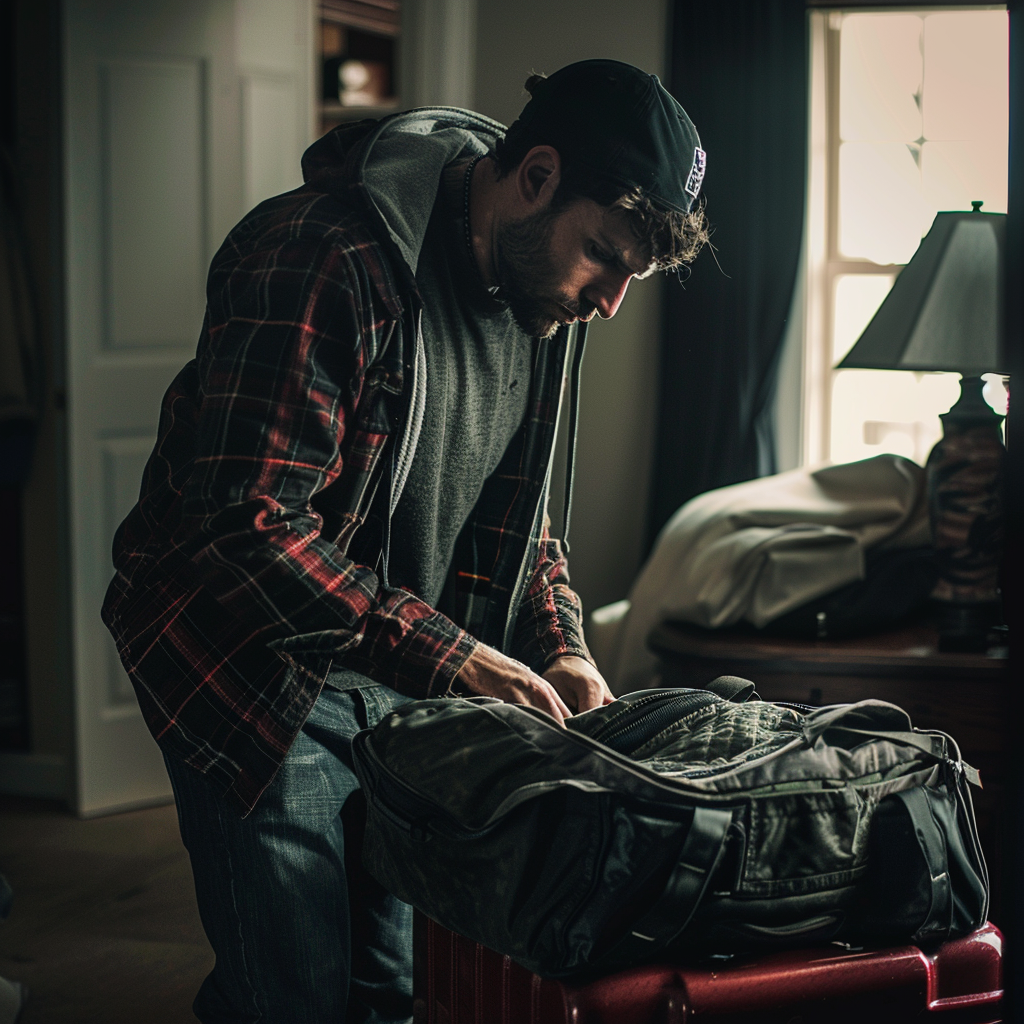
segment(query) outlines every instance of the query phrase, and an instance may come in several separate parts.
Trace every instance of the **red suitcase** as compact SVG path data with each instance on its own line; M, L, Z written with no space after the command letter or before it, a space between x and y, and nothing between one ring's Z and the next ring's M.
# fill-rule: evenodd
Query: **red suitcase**
M912 945L851 953L838 946L775 953L714 966L688 967L663 963L634 968L581 985L542 979L505 957L450 931L417 912L415 930L414 1024L683 1024L707 1021L711 1024L835 1024L868 1020L873 1024L905 1024L916 1021L944 1024L998 1024L1001 1020L1001 933L991 923L969 936L948 942L930 954Z

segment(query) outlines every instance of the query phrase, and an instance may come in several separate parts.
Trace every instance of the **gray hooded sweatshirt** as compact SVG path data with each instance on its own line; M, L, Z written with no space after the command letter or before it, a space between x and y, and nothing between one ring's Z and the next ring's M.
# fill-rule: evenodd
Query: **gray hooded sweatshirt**
M389 576L393 584L406 587L430 605L439 606L456 539L488 479L525 416L530 381L533 341L515 324L506 306L487 291L468 248L465 220L468 157L478 152L479 142L469 132L454 128L424 136L399 131L376 140L367 160L364 181L415 276L422 297L426 398L419 441L392 522Z

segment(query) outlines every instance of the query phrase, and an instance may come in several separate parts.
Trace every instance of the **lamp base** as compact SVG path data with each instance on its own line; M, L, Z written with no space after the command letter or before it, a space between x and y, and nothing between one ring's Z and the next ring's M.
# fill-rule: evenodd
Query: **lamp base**
M972 604L935 600L933 604L939 632L938 649L945 652L984 652L999 642L996 632L1003 621L999 602L979 603Z
M987 649L990 629L999 623L999 573L1003 541L1003 476L1006 451L1000 431L1001 416L992 411L982 396L983 382L980 377L965 377L961 382L961 398L947 413L942 415L944 435L930 453L926 466L931 527L939 578L931 595L939 610L940 648L944 650L977 651Z

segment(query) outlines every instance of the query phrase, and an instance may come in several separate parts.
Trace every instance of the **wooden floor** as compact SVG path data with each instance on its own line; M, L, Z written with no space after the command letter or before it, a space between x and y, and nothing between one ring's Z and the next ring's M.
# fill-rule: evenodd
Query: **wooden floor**
M179 836L173 805L82 821L55 804L0 796L0 868L15 892L11 917L0 925L0 975L27 984L30 997L18 1024L196 1024L190 1008L194 993L214 962L196 911L190 866Z

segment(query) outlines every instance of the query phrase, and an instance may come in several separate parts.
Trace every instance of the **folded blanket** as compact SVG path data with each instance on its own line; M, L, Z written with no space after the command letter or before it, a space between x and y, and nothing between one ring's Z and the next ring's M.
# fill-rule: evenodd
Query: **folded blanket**
M864 577L864 553L870 546L915 546L930 542L924 470L911 460L895 455L882 455L855 463L800 469L707 492L683 505L663 529L630 594L630 607L620 630L618 649L607 674L613 693L620 694L650 685L658 662L645 645L650 631L662 621L683 621L716 628L746 621L758 627L810 600Z

